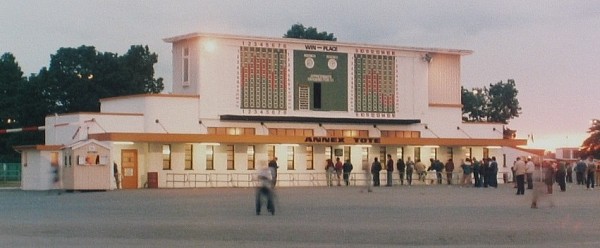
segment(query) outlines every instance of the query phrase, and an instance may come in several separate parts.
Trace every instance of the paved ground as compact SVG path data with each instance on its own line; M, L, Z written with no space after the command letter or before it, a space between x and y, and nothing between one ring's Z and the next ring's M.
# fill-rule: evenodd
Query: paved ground
M131 190L100 192L49 194L45 192L26 192L14 189L0 190L0 247L387 247L408 246L433 247L600 247L600 191L589 191L573 186L566 192L555 192L552 197L557 207L550 208L547 202L542 202L540 209L529 209L531 192L527 191L525 196L516 196L511 185L502 185L497 189L483 189L440 186L387 187L375 188L373 193L361 193L360 187L334 187L278 188L277 213L273 216L264 214L256 217L253 209L254 189L238 188Z

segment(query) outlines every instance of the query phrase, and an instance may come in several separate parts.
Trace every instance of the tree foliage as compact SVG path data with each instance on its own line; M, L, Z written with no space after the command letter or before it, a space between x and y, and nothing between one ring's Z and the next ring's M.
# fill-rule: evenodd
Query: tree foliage
M600 158L600 120L594 119L591 126L587 132L591 135L584 140L580 148L580 156L584 157L591 156L597 159Z
M155 79L153 66L157 61L157 55L150 52L147 46L132 46L128 52L122 56L108 52L97 52L93 46L82 46L77 48L60 48L55 55L51 56L50 66L41 70L38 76L43 78L39 80L44 86L43 93L49 106L50 113L59 113L89 111L100 111L99 99L123 95L146 93L158 93L164 89L162 78Z
M322 40L337 41L337 39L333 33L321 32L317 32L317 28L311 27L306 28L303 24L297 23L292 26L282 38L296 38L301 39Z
M38 74L25 78L13 55L8 53L0 56L0 129L36 126L41 126L45 124L45 117L49 115L76 112L96 112L100 110L99 100L103 98L144 93L159 93L164 89L163 78L154 78L154 65L158 60L158 55L150 52L148 46L134 45L123 55L107 52L99 52L92 46L81 46L77 48L61 48L54 54L50 56L50 65L41 69ZM0 141L0 161L18 161L18 156L11 147L16 145L35 144L43 143L44 132L19 132L21 133L2 134Z
M469 122L495 122L507 124L512 119L519 116L522 111L517 98L518 92L514 80L510 79L505 84L501 81L496 84L490 84L489 88L485 87L481 88L474 88L470 91L464 88L461 88L461 102L463 106L463 120Z

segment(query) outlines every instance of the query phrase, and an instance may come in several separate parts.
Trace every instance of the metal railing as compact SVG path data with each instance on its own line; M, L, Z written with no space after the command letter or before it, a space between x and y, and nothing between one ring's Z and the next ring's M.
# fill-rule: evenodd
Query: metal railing
M188 188L211 187L255 187L257 184L256 177L257 173L166 173L166 188ZM324 171L318 172L313 172L283 173L278 173L277 180L277 186L327 186L327 177ZM437 184L437 177L435 171L428 171L420 181L419 176L415 171L413 174L412 185L430 185ZM359 172L351 173L349 177L349 183L353 186L361 186L366 185L367 176L361 171ZM463 177L462 172L453 172L452 184L458 184ZM387 174L386 170L380 173L380 180L382 185L386 184ZM399 175L397 171L393 172L393 185L399 185ZM445 172L442 173L442 183L447 185L447 176ZM502 173L498 173L498 182L503 184ZM337 186L337 176L333 174L333 184ZM344 184L343 179L340 179L342 185ZM407 184L406 177L404 183Z
M6 183L7 182L20 182L21 180L21 172L20 163L0 163L0 182Z

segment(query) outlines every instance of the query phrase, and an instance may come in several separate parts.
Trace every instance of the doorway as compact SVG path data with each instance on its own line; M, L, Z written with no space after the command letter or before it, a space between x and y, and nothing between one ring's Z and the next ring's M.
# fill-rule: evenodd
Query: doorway
M122 185L122 189L134 189L138 188L138 175L137 150L133 149L125 149L121 151L121 163Z

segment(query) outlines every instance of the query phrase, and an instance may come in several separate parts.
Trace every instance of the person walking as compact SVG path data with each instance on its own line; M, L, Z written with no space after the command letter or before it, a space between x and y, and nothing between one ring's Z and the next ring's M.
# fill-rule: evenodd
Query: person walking
M524 183L525 185L525 175L527 172L527 167L524 161L519 157L517 157L516 162L515 160L514 167L517 185L517 190L516 195L524 195L525 188Z
M386 172L388 173L386 175L387 179L386 186L390 188L393 184L392 180L393 176L394 166L394 162L392 158L391 154L387 154Z
M275 158L269 162L268 165L269 169L271 170L272 178L273 179L271 181L273 189L276 185L277 181L277 170L279 167L277 163L278 158L277 157L273 157Z
M336 160L335 167L334 167L337 180L337 186L341 186L341 179L343 171L343 165L339 157L337 157Z
M542 175L548 171L552 171L552 168L548 165L543 165L541 170L534 171L533 179L534 183L534 187L532 191L532 198L531 209L537 209L539 204L538 204L541 199L545 199L550 203L550 207L554 207L554 202L550 195L547 191L547 182L542 181Z
M396 165L396 167L398 171L399 175L400 185L404 185L404 176L406 168L406 166L402 158L398 158Z
M271 168L265 167L260 170L258 176L258 187L256 193L256 204L255 202L256 215L260 215L262 206L263 198L266 198L267 204L267 211L274 215L275 209L273 198L273 192L272 175Z
M530 157L527 158L526 167L526 175L527 185L527 189L533 189L533 173L535 169L535 165L531 159Z
M408 157L406 164L406 179L409 186L413 185L412 184L412 178L415 165L415 164L411 159L411 157Z
M350 174L353 169L353 165L351 164L349 159L347 159L343 165L343 178L346 186L349 186L349 182Z
M445 165L445 169L447 178L447 184L450 185L452 184L453 172L455 166L452 159L449 159Z
M333 187L333 175L335 171L335 166L332 161L331 159L327 159L326 162L325 170L326 172L326 176L327 186L331 187L332 185Z
M363 160L362 169L364 173L365 179L365 184L367 192L372 192L372 182L371 184L372 177L371 170L369 164L370 163L366 160ZM362 193L362 190L361 191Z
M586 162L587 165L586 172L587 177L586 184L587 189L590 190L594 189L595 183L596 171L597 167L593 160L593 156L589 156Z
M380 172L382 169L381 163L379 162L377 156L376 158L375 156L374 161L371 166L371 173L373 177L373 186L375 187L379 187L380 185Z

